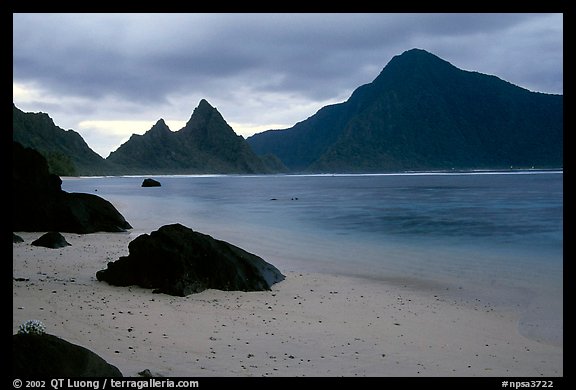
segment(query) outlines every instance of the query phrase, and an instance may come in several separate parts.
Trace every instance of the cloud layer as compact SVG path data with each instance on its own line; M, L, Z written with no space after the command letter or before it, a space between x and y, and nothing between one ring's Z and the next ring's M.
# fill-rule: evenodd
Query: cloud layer
M346 100L354 89L373 80L392 57L414 47L425 49L461 68L494 75L531 90L549 93L563 93L563 18L561 14L13 14L13 62L14 102L23 111L47 111L59 126L78 130L94 150L106 157L133 133L143 133L160 117L178 123L187 120L200 99L204 98L217 108L238 133L246 136L266 128L288 127L313 114L324 105ZM138 128L130 129L130 121Z

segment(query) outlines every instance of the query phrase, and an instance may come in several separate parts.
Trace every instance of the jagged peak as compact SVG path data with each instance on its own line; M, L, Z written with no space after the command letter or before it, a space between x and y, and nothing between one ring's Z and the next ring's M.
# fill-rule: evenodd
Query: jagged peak
M145 133L148 133L155 136L162 136L165 134L173 133L165 122L163 118L161 118Z
M198 104L194 109L192 115L196 114L200 114L210 112L214 110L216 110L216 108L211 105L206 99L201 99Z
M211 105L210 105L206 99L201 99L197 107L197 109L205 109L207 108L212 109L216 108Z
M169 129L168 125L165 122L163 118L161 118L153 125L152 129L155 128L164 128Z
M194 110L190 118L184 127L186 128L202 126L208 122L215 119L214 114L217 114L221 121L225 122L225 121L216 108L209 104L206 99L201 99L198 105Z
M217 109L209 104L207 100L203 99L201 99L198 105L194 110L189 121L189 122L194 118L198 118L198 119L202 118L206 119L215 111L217 111Z

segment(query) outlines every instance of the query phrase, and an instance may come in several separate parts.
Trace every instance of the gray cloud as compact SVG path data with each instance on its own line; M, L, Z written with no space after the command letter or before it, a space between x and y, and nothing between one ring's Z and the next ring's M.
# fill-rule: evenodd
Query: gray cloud
M42 94L33 98L14 95L15 104L24 110L45 111L65 122L62 127L72 127L81 120L156 120L160 116L186 121L200 98L204 98L218 107L228 121L238 123L291 125L309 116L326 103L345 100L356 87L373 80L392 57L414 47L425 49L464 69L491 74L532 90L551 93L563 93L563 22L561 14L13 14L13 79L16 84L38 87Z

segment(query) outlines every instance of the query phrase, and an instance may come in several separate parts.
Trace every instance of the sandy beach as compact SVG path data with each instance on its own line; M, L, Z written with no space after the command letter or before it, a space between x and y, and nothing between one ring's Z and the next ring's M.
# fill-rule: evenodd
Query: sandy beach
M63 234L71 246L60 249L39 248L29 244L43 233L15 232L25 240L13 245L13 334L25 320L36 319L45 323L47 332L90 349L115 366L126 376L138 376L138 372L148 369L154 374L172 377L227 376L505 376L563 376L563 347L526 338L518 332L519 313L512 309L485 305L468 298L456 298L439 285L409 282L372 280L345 276L281 271L288 277L268 292L230 292L210 290L184 297L173 297L137 287L115 287L96 280L95 274L109 262L128 254L128 243L136 237L135 233Z

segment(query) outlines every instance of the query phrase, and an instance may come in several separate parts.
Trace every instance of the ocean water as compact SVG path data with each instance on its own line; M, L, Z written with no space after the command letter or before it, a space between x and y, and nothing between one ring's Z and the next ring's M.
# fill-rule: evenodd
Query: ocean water
M166 224L180 223L195 230L232 243L260 256L283 271L308 271L334 273L423 286L485 306L508 307L522 313L518 328L526 336L557 344L563 341L563 173L559 171L530 171L522 172L423 173L368 175L267 175L263 176L211 175L153 176L162 183L161 187L141 188L142 176L63 178L64 191L94 193L112 202L133 226L132 235L148 233Z

